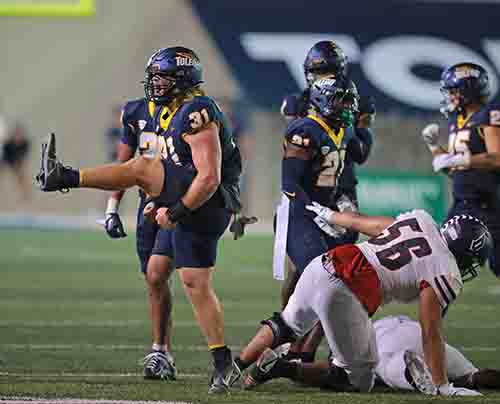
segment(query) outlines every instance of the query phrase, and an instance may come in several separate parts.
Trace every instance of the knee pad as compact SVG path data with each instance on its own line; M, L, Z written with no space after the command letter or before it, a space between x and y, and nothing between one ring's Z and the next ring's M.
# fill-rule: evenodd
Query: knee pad
M273 333L273 343L270 349L273 349L280 345L290 342L294 342L297 338L294 332L284 321L281 316L280 312L274 312L273 316L269 318L262 321L261 322L262 325L266 325L270 327Z

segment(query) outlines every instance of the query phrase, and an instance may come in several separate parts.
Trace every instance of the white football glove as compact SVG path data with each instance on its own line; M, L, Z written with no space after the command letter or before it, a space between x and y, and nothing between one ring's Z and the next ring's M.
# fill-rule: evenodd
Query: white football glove
M435 123L431 123L424 128L421 133L423 139L426 144L431 152L435 152L435 151L439 150L439 129L440 131L439 125Z
M339 212L346 212L344 211L353 212L357 212L358 210L357 206L354 203L347 195L344 194L339 197L337 201L337 205Z
M442 153L435 156L432 163L434 171L437 172L447 168L464 169L468 169L470 166L471 155L468 153L453 154L449 153Z
M334 213L334 211L329 208L322 205L316 202L312 202L312 204L306 206L306 209L316 214L313 220L320 229L327 234L334 238L342 236L346 232L345 228L332 224L331 225L329 221Z
M445 384L437 386L437 391L438 395L447 396L481 396L483 395L479 392L475 390L468 389L466 388L454 387L452 383L447 383L449 384Z

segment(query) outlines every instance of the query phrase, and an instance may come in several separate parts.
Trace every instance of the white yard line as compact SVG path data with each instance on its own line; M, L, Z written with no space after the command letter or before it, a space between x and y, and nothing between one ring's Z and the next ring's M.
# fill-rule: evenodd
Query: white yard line
M16 397L0 396L0 403L17 404L193 404L193 402L179 401L149 401L117 400L93 399L69 398L53 398L21 397Z

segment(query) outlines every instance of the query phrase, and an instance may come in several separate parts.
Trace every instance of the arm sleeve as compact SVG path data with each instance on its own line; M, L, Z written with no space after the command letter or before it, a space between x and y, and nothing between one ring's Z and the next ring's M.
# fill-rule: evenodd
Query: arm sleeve
M298 192L302 191L302 185L304 174L308 165L309 161L300 159L295 157L285 158L282 161L282 191L293 195Z
M373 135L371 129L361 128L355 128L355 134L349 142L347 147L347 151L355 162L358 164L363 164L367 159L370 153L372 147L373 141Z
M127 145L131 147L131 149L135 152L138 146L138 137L135 128L131 122L130 117L128 112L127 103L122 110L121 120L123 128L120 140L120 142Z

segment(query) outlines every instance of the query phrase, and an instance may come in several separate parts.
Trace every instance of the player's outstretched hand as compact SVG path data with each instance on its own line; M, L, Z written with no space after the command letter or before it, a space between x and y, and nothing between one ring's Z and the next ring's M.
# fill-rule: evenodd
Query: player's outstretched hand
M438 386L437 391L438 391L438 395L447 396L481 396L483 395L479 392L475 390L453 386L452 382L451 383L445 384Z
M335 238L343 235L346 231L346 229L336 225L331 224L332 216L335 213L331 209L313 201L311 205L306 205L306 209L316 214L313 220L318 227L324 232L330 236Z
M243 236L245 231L245 228L247 225L256 223L258 220L258 218L254 216L249 217L243 216L235 215L233 222L231 224L229 229L232 234L233 232L233 240L237 240Z
M127 236L124 229L121 219L118 213L107 213L105 219L104 226L105 230L109 237L114 239L119 238L123 238Z

